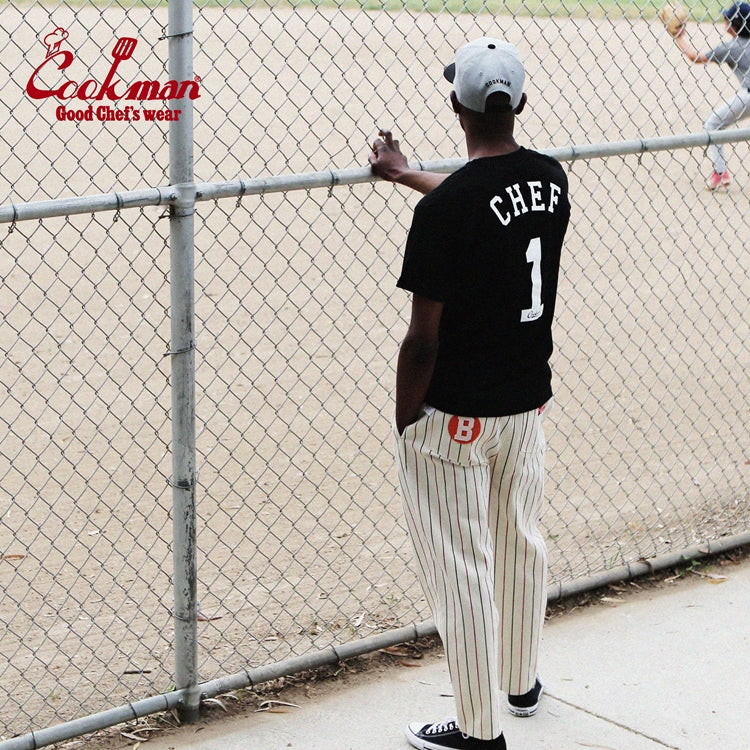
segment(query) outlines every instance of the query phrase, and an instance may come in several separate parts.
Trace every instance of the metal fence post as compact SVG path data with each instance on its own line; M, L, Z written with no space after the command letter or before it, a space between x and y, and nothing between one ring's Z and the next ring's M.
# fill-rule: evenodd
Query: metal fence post
M178 117L170 121L169 139L170 183L176 190L170 213L171 278L171 371L172 375L173 529L175 656L175 687L186 694L178 712L182 721L189 722L198 719L200 699L197 660L197 631L196 492L195 401L194 274L194 225L195 191L193 168L193 117L192 100L186 96L178 100L172 100L171 109ZM168 0L169 74L172 81L186 81L192 78L193 30L191 0Z

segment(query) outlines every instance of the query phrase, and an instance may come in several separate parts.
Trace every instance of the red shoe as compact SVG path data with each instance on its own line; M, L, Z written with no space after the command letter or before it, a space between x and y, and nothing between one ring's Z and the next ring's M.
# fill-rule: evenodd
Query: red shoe
M721 173L713 172L707 181L707 185L711 190L715 190L721 187L728 187L731 183L731 178L728 170Z

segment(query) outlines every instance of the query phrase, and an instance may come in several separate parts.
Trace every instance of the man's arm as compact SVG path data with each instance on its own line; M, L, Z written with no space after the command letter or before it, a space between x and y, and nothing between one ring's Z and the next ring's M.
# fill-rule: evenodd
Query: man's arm
M413 169L409 167L407 160L400 150L398 140L394 141L391 131L380 130L379 134L382 138L376 139L373 144L371 153L368 158L374 174L385 180L401 184L425 194L437 187L449 175Z
M682 51L686 58L692 62L700 64L704 64L709 62L708 58L705 54L698 51L691 43L688 39L684 27L674 39L677 46Z
M396 380L396 425L400 435L409 424L417 421L433 374L438 348L438 335L443 303L433 301L415 293L412 302L411 318L408 330L399 351Z

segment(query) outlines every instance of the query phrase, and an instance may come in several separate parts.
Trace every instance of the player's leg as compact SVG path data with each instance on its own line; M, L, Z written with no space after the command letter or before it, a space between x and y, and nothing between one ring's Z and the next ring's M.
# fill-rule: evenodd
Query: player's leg
M495 548L495 598L500 620L499 672L501 688L511 696L520 696L534 689L537 675L538 656L547 601L547 548L538 526L542 509L544 490L544 456L546 448L541 413L536 411L498 419L496 450L491 457L490 526Z
M750 91L741 91L732 99L716 108L703 125L708 132L722 130L736 123L750 115ZM708 149L708 153L713 165L714 173L709 177L708 184L712 189L719 187L726 187L729 183L729 174L726 161L724 146L720 144L711 144Z
M488 740L498 737L502 731L501 694L496 664L498 615L493 600L494 587L491 541L488 534L487 513L489 474L487 462L479 457L479 430L456 429L455 419L451 429L451 417L439 411L434 411L396 437L396 452L406 520L414 548L418 571L444 646L456 703L458 723L461 730L472 737Z

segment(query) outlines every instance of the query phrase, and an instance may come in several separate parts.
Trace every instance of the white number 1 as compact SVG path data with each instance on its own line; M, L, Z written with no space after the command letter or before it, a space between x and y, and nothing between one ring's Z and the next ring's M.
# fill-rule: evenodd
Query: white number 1
M521 311L521 322L528 322L536 320L543 314L543 305L541 299L542 286L541 269L541 242L539 237L531 239L526 252L526 258L527 262L532 264L531 275L532 288L531 295L531 307Z

